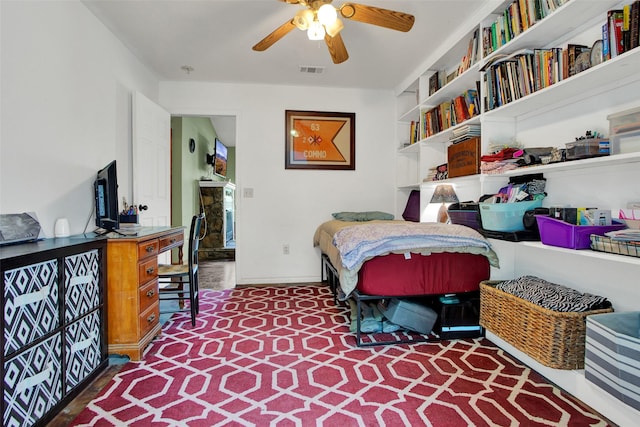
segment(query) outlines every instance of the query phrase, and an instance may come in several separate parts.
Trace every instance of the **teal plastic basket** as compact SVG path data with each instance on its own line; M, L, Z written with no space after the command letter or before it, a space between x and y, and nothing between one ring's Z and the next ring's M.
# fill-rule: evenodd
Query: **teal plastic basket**
M480 203L480 212L482 227L486 230L494 231L511 232L526 230L523 223L523 217L525 212L541 206L543 200L528 201L508 203Z

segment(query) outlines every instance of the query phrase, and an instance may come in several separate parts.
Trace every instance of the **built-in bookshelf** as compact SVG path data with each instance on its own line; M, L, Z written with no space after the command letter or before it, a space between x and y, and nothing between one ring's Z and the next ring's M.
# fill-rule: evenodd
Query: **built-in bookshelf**
M531 146L540 145L521 141L520 123L535 115L553 108L579 103L583 99L607 91L606 86L638 80L631 70L640 60L640 50L633 49L577 72L567 60L576 61L569 53L574 46L591 46L602 37L603 26L608 20L608 12L631 4L614 0L544 0L555 5L548 5L531 20L531 4L540 0L516 0L494 3L480 22L469 23L466 32L452 48L431 66L398 97L398 142L400 163L405 165L412 161L417 167L398 168L406 172L396 180L399 187L418 187L423 184L427 171L437 165L446 163L446 145L450 144L456 129L467 124L479 123L482 128L483 152L487 152L491 145L516 142ZM513 26L516 21L513 17L517 10L521 22L528 22L527 26L513 32L503 44L487 46L489 33L499 27L498 23ZM561 148L583 132L577 132L551 144ZM606 115L615 109L604 109L596 125L607 131ZM497 97L494 84L499 75L503 80ZM535 75L534 66L538 69L551 70L551 74ZM462 115L456 114L455 101L465 101L456 112L468 112ZM470 93L475 100L473 110L469 115ZM527 9L528 15L519 10L521 5ZM433 148L437 144L444 144L445 148ZM399 197L398 209L402 206L402 197ZM632 102L631 98L616 103ZM438 81L437 89L433 89L434 81Z
M428 181L429 172L436 166L447 162L447 150L458 129L468 124L481 125L481 154L488 154L491 147L516 144L522 147L563 147L590 129L609 136L608 115L640 105L640 49L629 42L629 48L609 58L590 58L591 48L600 48L596 42L612 34L608 29L613 10L626 10L632 16L632 4L640 2L632 0L514 0L488 3L475 22L461 23L456 32L459 36L446 52L429 64L415 81L398 90L397 138L396 215L400 217L410 191L420 189L423 220L434 220L429 214L429 201L438 181ZM481 195L494 193L508 182L510 176L542 172L547 180L547 196L543 206L596 206L616 212L628 202L640 200L640 193L635 183L640 180L640 151L531 167L494 175L476 175L446 179L447 183L453 184L460 200L478 200ZM513 242L490 239L500 258L501 268L492 270L492 279L510 278L525 274L544 275L545 279L569 285L579 290L603 295L610 299L617 311L640 311L640 290L633 284L640 271L640 261L623 256L556 248L537 243ZM637 411L613 398L603 398L604 392L585 380L583 371L561 372L534 366L552 381L584 401L620 425L626 425L640 416ZM411 145L411 124L424 127L425 113L475 88L479 91L479 113L434 133L417 131ZM475 61L470 60L467 67L459 67L475 34L478 34ZM491 78L502 78L504 96L496 103ZM588 68L584 63L586 55L582 55L579 68L574 66L583 46L588 50ZM498 43L494 33L511 27L511 33ZM547 69L547 74L534 75L534 66ZM436 91L430 90L436 80L442 83ZM544 14L534 9L546 5ZM516 32L513 28L517 22L520 26ZM528 13L522 14L521 5Z

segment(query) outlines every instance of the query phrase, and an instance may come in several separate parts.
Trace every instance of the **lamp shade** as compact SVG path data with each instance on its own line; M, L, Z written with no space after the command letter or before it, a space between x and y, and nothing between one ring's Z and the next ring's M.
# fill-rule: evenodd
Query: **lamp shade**
M437 186L435 190L431 199L430 203L455 203L459 201L454 189L452 185L444 184Z

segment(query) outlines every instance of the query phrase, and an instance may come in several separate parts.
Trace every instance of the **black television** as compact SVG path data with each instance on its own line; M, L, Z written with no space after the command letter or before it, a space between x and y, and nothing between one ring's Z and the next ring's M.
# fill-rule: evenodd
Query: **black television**
M97 177L94 183L95 207L95 214L96 226L108 232L119 228L119 210L117 188L117 178L116 161L114 160L97 173Z

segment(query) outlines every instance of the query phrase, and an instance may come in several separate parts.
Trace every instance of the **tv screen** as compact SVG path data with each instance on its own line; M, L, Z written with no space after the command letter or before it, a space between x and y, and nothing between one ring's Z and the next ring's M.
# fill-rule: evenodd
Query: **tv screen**
M107 231L111 231L119 227L119 212L117 188L117 178L116 161L114 160L98 172L94 183L95 211L96 226Z
M227 152L228 152L227 148L221 141L216 138L215 143L215 151L214 170L217 175L224 177L226 177L227 171Z

